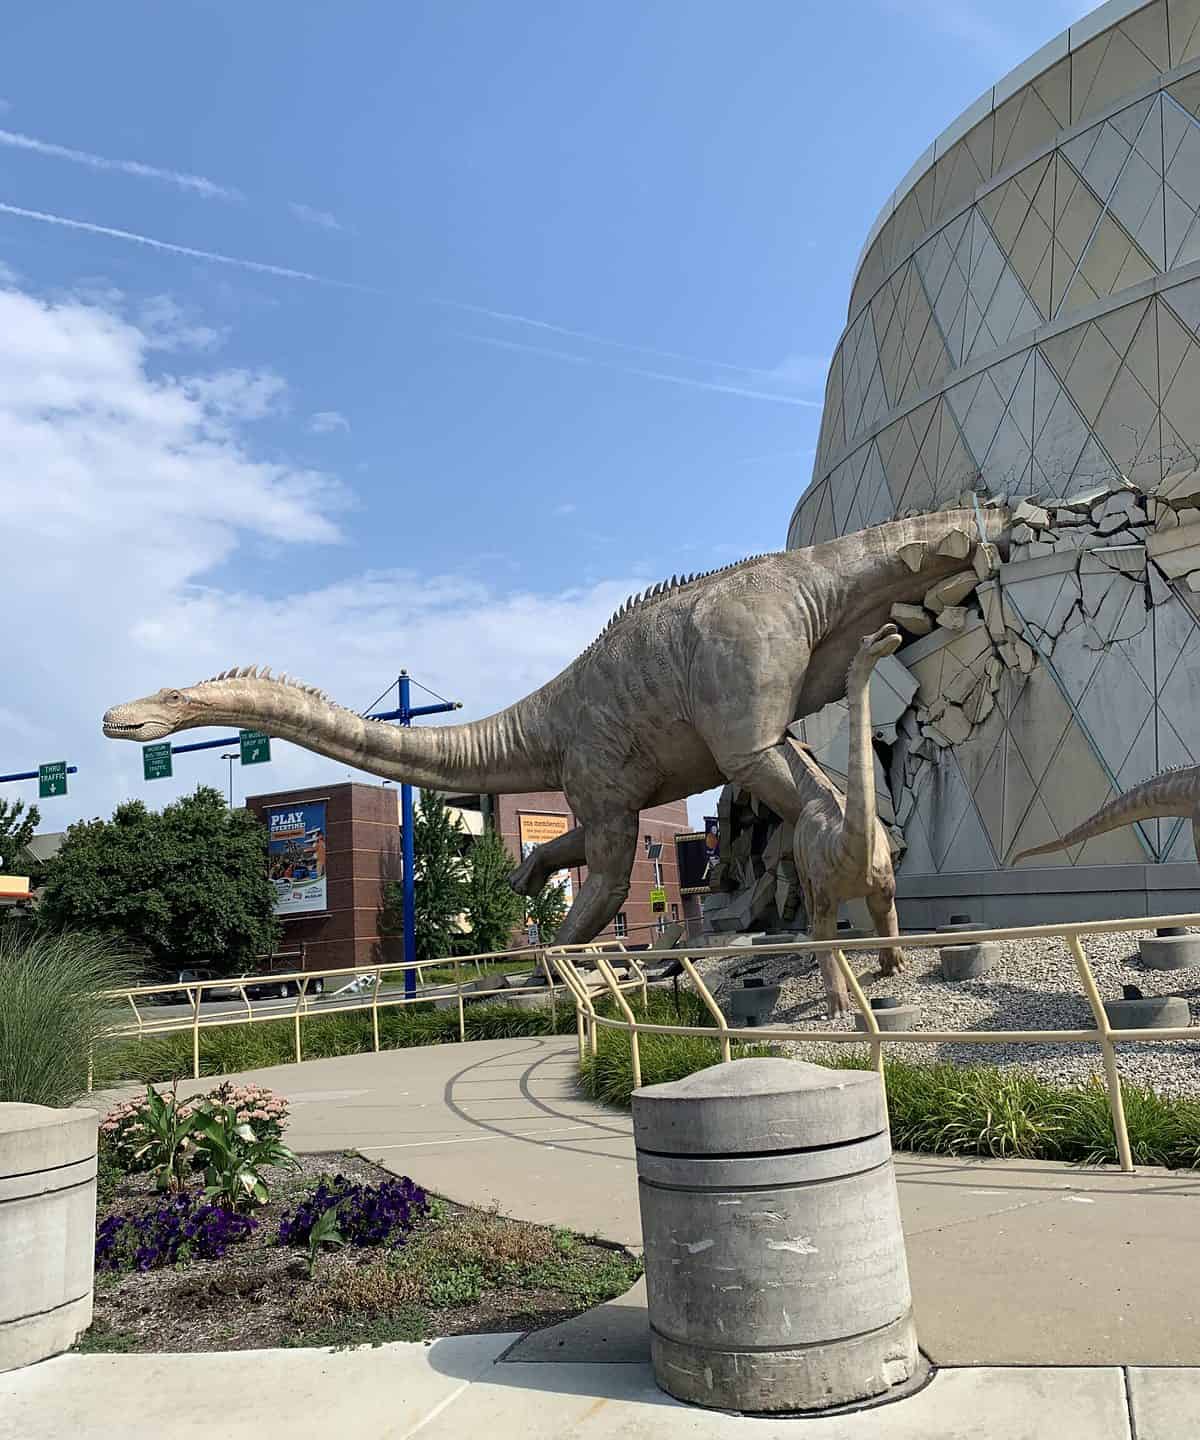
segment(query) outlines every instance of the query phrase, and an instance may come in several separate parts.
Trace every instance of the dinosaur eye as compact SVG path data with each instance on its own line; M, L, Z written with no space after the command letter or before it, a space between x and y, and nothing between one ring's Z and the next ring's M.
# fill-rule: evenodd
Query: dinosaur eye
M171 703L182 703L183 697L180 691L174 689L167 692L166 699Z

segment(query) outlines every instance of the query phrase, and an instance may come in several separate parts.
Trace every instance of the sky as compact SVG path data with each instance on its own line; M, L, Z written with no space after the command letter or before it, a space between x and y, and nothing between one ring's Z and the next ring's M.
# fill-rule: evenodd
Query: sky
M117 6L47 0L8 13L0 65L0 496L5 510L5 684L0 691L0 774L63 759L79 767L66 797L41 802L43 832L110 811L129 795L156 805L228 775L217 751L177 757L173 780L143 782L138 748L102 738L99 719L109 704L255 662L302 677L356 710L370 704L403 668L475 719L547 681L595 636L625 596L659 579L783 547L790 513L811 474L826 367L843 327L854 263L877 210L919 153L976 95L1079 15L1059 0L861 0L844 7L776 0L619 0L565 6L545 0L362 0L338 7L309 0L126 0ZM271 765L234 773L235 795L348 778L345 768L277 741ZM0 798L36 800L36 784L0 785ZM712 809L713 794L692 801L693 819Z

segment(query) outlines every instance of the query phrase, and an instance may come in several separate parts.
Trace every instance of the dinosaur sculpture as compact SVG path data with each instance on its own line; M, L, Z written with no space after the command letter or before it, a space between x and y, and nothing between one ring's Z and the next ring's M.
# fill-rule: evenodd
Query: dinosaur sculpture
M912 516L801 550L757 556L705 575L672 580L625 604L599 637L556 678L501 712L469 724L408 729L370 721L335 705L318 691L246 668L186 689L168 689L107 711L103 729L109 737L149 742L187 728L217 725L253 727L363 770L437 790L507 793L562 789L581 824L533 852L514 874L514 887L535 895L556 870L586 864L589 873L557 936L562 944L593 938L619 910L628 892L642 809L697 793L726 780L740 783L782 819L796 823L802 802L789 761L788 723L844 696L847 670L861 638L887 621L893 603L918 600L938 581L964 569L977 538L994 543L1007 535L1008 513L959 509Z
M1123 793L1065 835L1044 844L1024 850L1014 857L1013 865L1026 858L1072 847L1099 835L1143 821L1158 818L1183 817L1191 820L1195 853L1200 861L1200 767L1184 767L1161 773Z
M895 903L895 882L888 836L877 815L869 700L870 675L879 659L898 650L903 638L895 625L889 624L862 639L846 679L849 736L849 755L845 797L829 780L804 745L791 740L792 772L801 801L800 817L794 828L794 857L813 939L836 937L838 906L845 900L864 896L878 935L895 937L899 934ZM823 952L820 963L827 996L834 1014L850 1008L845 978L828 952ZM900 950L890 948L879 951L882 972L893 973L903 964Z

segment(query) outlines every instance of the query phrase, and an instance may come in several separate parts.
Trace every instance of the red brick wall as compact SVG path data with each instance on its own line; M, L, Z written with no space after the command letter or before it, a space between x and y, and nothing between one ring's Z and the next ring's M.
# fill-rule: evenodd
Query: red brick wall
M327 859L327 910L319 914L283 918L279 950L293 950L304 944L308 969L325 969L373 963L378 960L378 918L386 885L401 876L398 788L357 783L344 783L247 797L247 805L264 823L267 809L325 799L328 832Z
M628 939L638 942L651 940L659 918L652 913L649 893L654 884L654 865L646 858L645 839L647 835L662 843L661 866L663 887L667 892L666 920L684 919L684 908L679 891L679 876L673 837L677 832L689 830L686 801L678 801L642 812L639 823L636 857L631 877L630 892L621 912L625 915ZM563 815L572 828L577 822L562 792L538 792L529 794L494 796L496 825L512 856L520 858L520 814ZM571 870L573 893L577 894L587 874L586 866ZM601 934L610 939L615 932L611 923ZM524 944L524 931L514 937L514 944Z

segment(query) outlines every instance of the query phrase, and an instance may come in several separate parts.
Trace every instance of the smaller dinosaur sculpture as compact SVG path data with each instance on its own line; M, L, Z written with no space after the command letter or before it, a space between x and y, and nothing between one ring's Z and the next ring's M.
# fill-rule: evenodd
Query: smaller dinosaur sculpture
M845 796L825 775L804 745L790 741L790 766L802 803L794 834L794 855L812 937L819 940L836 938L838 905L845 900L864 897L879 936L895 938L899 933L895 904L895 881L888 836L877 815L874 765L869 708L869 681L877 660L898 650L903 638L895 625L888 624L862 640L849 669L846 683L849 729L849 753ZM830 1012L836 1016L851 1009L846 981L830 952L822 953L820 966ZM890 946L879 951L882 973L893 974L902 967L902 951Z
M1061 837L1020 852L1011 863L1015 865L1025 858L1072 847L1099 835L1142 821L1158 818L1181 817L1191 820L1195 853L1200 861L1200 767L1184 767L1163 772L1125 792L1104 806L1091 817Z

